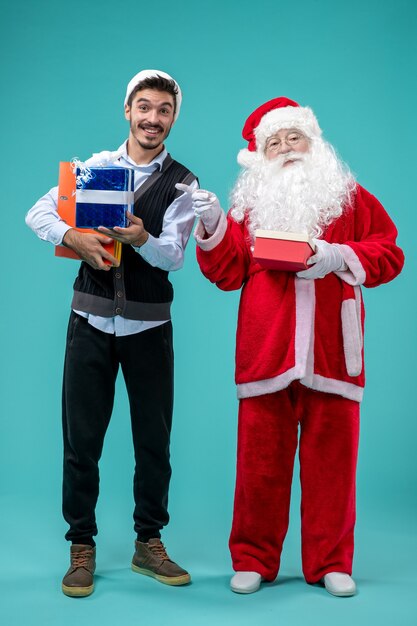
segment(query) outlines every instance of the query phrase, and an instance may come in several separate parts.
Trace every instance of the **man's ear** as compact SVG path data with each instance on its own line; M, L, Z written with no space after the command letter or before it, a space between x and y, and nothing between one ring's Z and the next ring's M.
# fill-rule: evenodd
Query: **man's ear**
M127 104L126 103L124 107L125 111L125 119L129 121L130 121L130 110L131 110L129 105Z

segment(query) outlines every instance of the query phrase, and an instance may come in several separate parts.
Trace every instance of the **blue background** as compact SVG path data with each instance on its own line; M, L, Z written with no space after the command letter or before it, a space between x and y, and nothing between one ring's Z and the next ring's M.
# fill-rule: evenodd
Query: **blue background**
M416 62L417 4L412 0L353 0L337 4L328 0L198 2L80 0L2 2L1 44L2 242L0 502L0 620L6 625L120 624L130 622L192 625L274 623L296 624L415 624L416 481L415 334L416 134ZM203 278L196 265L193 240L188 246L184 270L172 275L176 296L173 313L176 357L176 397L172 449L173 477L170 498L171 522L163 536L173 557L192 572L194 583L185 589L168 588L129 570L133 547L132 514L133 457L125 389L119 379L117 399L102 458L96 593L85 600L72 600L62 595L59 584L68 564L68 546L62 538L66 528L60 514L61 464L60 391L64 341L76 262L54 258L52 246L39 241L24 225L24 213L57 181L58 161L118 147L128 134L122 107L127 81L142 68L160 68L174 75L184 90L183 108L167 144L171 154L198 174L202 186L217 192L226 210L229 192L237 173L236 154L244 145L240 135L243 122L256 105L283 94L313 108L326 135L356 174L359 181L382 201L397 225L408 263L396 282L365 292L367 384L363 406L358 482L358 516L355 569L360 594L348 600L331 597L319 587L306 585L301 576L299 536L299 489L296 469L291 520L279 579L252 596L238 596L229 592L230 561L227 546L233 495L237 401L233 381L236 315L239 293L221 293Z

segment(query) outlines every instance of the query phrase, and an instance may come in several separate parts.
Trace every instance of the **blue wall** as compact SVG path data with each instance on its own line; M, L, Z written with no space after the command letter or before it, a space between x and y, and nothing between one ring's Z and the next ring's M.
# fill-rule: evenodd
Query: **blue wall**
M7 504L2 537L28 534L62 538L65 527L59 515L61 471L60 392L64 340L76 262L54 258L52 246L39 241L24 225L24 213L57 181L58 161L118 147L128 134L122 108L126 84L137 71L147 67L164 69L175 77L183 89L183 108L167 144L169 151L198 175L202 186L217 192L226 210L228 194L238 171L236 154L244 145L240 133L245 118L259 103L283 94L313 108L325 134L365 186L380 199L399 228L399 242L408 256L404 273L393 283L365 292L367 385L363 407L358 486L359 524L389 519L400 525L414 513L412 495L416 489L416 423L412 400L415 383L415 311L416 155L416 3L411 0L358 0L337 4L328 0L199 2L84 1L40 0L36 2L3 3L1 33L2 59L2 100L3 242L2 251L3 303L1 309L1 379L0 498ZM221 293L201 276L195 262L194 243L190 240L184 269L172 276L176 293L174 316L176 363L176 400L172 451L173 469L170 538L184 545L210 535L210 543L200 546L202 559L229 570L227 539L231 516L235 460L236 400L233 380L234 342L238 293ZM117 401L102 460L102 494L98 511L102 537L117 532L127 543L132 540L131 526L133 461L124 384L119 380ZM295 506L288 544L298 550L297 510ZM21 514L29 506L30 529ZM298 552L287 556L298 565Z

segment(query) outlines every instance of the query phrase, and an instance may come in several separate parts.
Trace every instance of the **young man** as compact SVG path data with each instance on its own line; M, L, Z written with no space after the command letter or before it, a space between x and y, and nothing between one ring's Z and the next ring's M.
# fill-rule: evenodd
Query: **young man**
M402 270L403 254L396 244L396 228L377 199L355 182L351 173L339 160L331 146L322 139L320 127L312 111L286 98L276 98L260 106L249 116L242 133L249 147L239 153L239 163L245 166L232 193L232 210L225 216L215 195L201 190L191 192L196 213L201 217L196 230L198 262L205 276L223 290L242 289L237 330L236 379L240 403L236 491L230 546L235 574L230 583L233 591L246 594L258 590L262 580L271 581L277 576L283 542L287 531L293 463L300 429L299 447L302 494L302 554L304 575L308 583L323 581L328 592L345 597L356 593L352 573L355 514L355 478L359 429L359 408L364 386L363 349L363 305L360 286L373 287L393 279ZM314 238L316 253L311 257L309 269L295 273L263 269L252 256L256 229L301 232Z
M174 189L177 182L186 183L197 189L196 177L185 167L171 158L165 149L164 142L179 114L182 95L178 84L166 73L156 70L142 70L129 82L124 103L125 116L130 125L128 140L116 151L96 153L85 165L114 165L133 168L135 176L135 203L128 228L99 228L97 234L80 233L63 222L57 213L57 187L50 190L27 214L26 222L41 239L73 249L83 261L76 278L67 338L63 387L64 472L63 481L63 514L70 527L65 537L71 542L71 565L63 580L62 590L68 596L86 596L92 593L94 586L96 518L95 509L99 491L99 463L106 431L112 412L116 377L120 364L128 392L136 464L134 478L134 526L137 538L131 569L171 585L181 585L190 582L189 574L170 559L161 541L160 531L168 522L168 491L171 473L169 449L173 402L173 352L170 308L174 293L167 272L182 268L184 251L192 229L194 217L190 198ZM120 265L103 247L110 237L123 243Z

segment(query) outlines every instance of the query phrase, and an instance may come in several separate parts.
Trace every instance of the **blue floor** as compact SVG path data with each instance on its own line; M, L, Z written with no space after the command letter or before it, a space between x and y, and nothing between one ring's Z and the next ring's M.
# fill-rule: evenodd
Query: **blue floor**
M14 497L4 497L1 501L3 515L0 524L2 538L0 584L0 624L7 626L82 626L86 625L115 626L130 624L152 626L203 626L279 624L287 626L324 626L336 624L340 626L415 626L417 622L417 578L414 564L417 544L412 518L401 516L380 519L380 515L366 516L366 522L358 523L356 537L355 577L359 592L354 598L337 598L330 596L320 585L308 586L300 575L298 525L293 523L286 542L280 575L274 583L263 584L260 591L251 595L234 595L228 588L231 572L227 547L227 533L214 525L211 530L186 536L172 523L164 535L170 554L192 573L192 584L180 588L166 586L130 570L133 542L128 534L128 520L121 525L118 514L104 520L98 543L96 589L91 597L79 599L66 598L60 591L61 578L68 565L68 546L57 533L47 541L24 536L27 523L23 511L31 510L33 519L44 520L47 527L62 530L58 512L50 502L39 500L34 508Z

